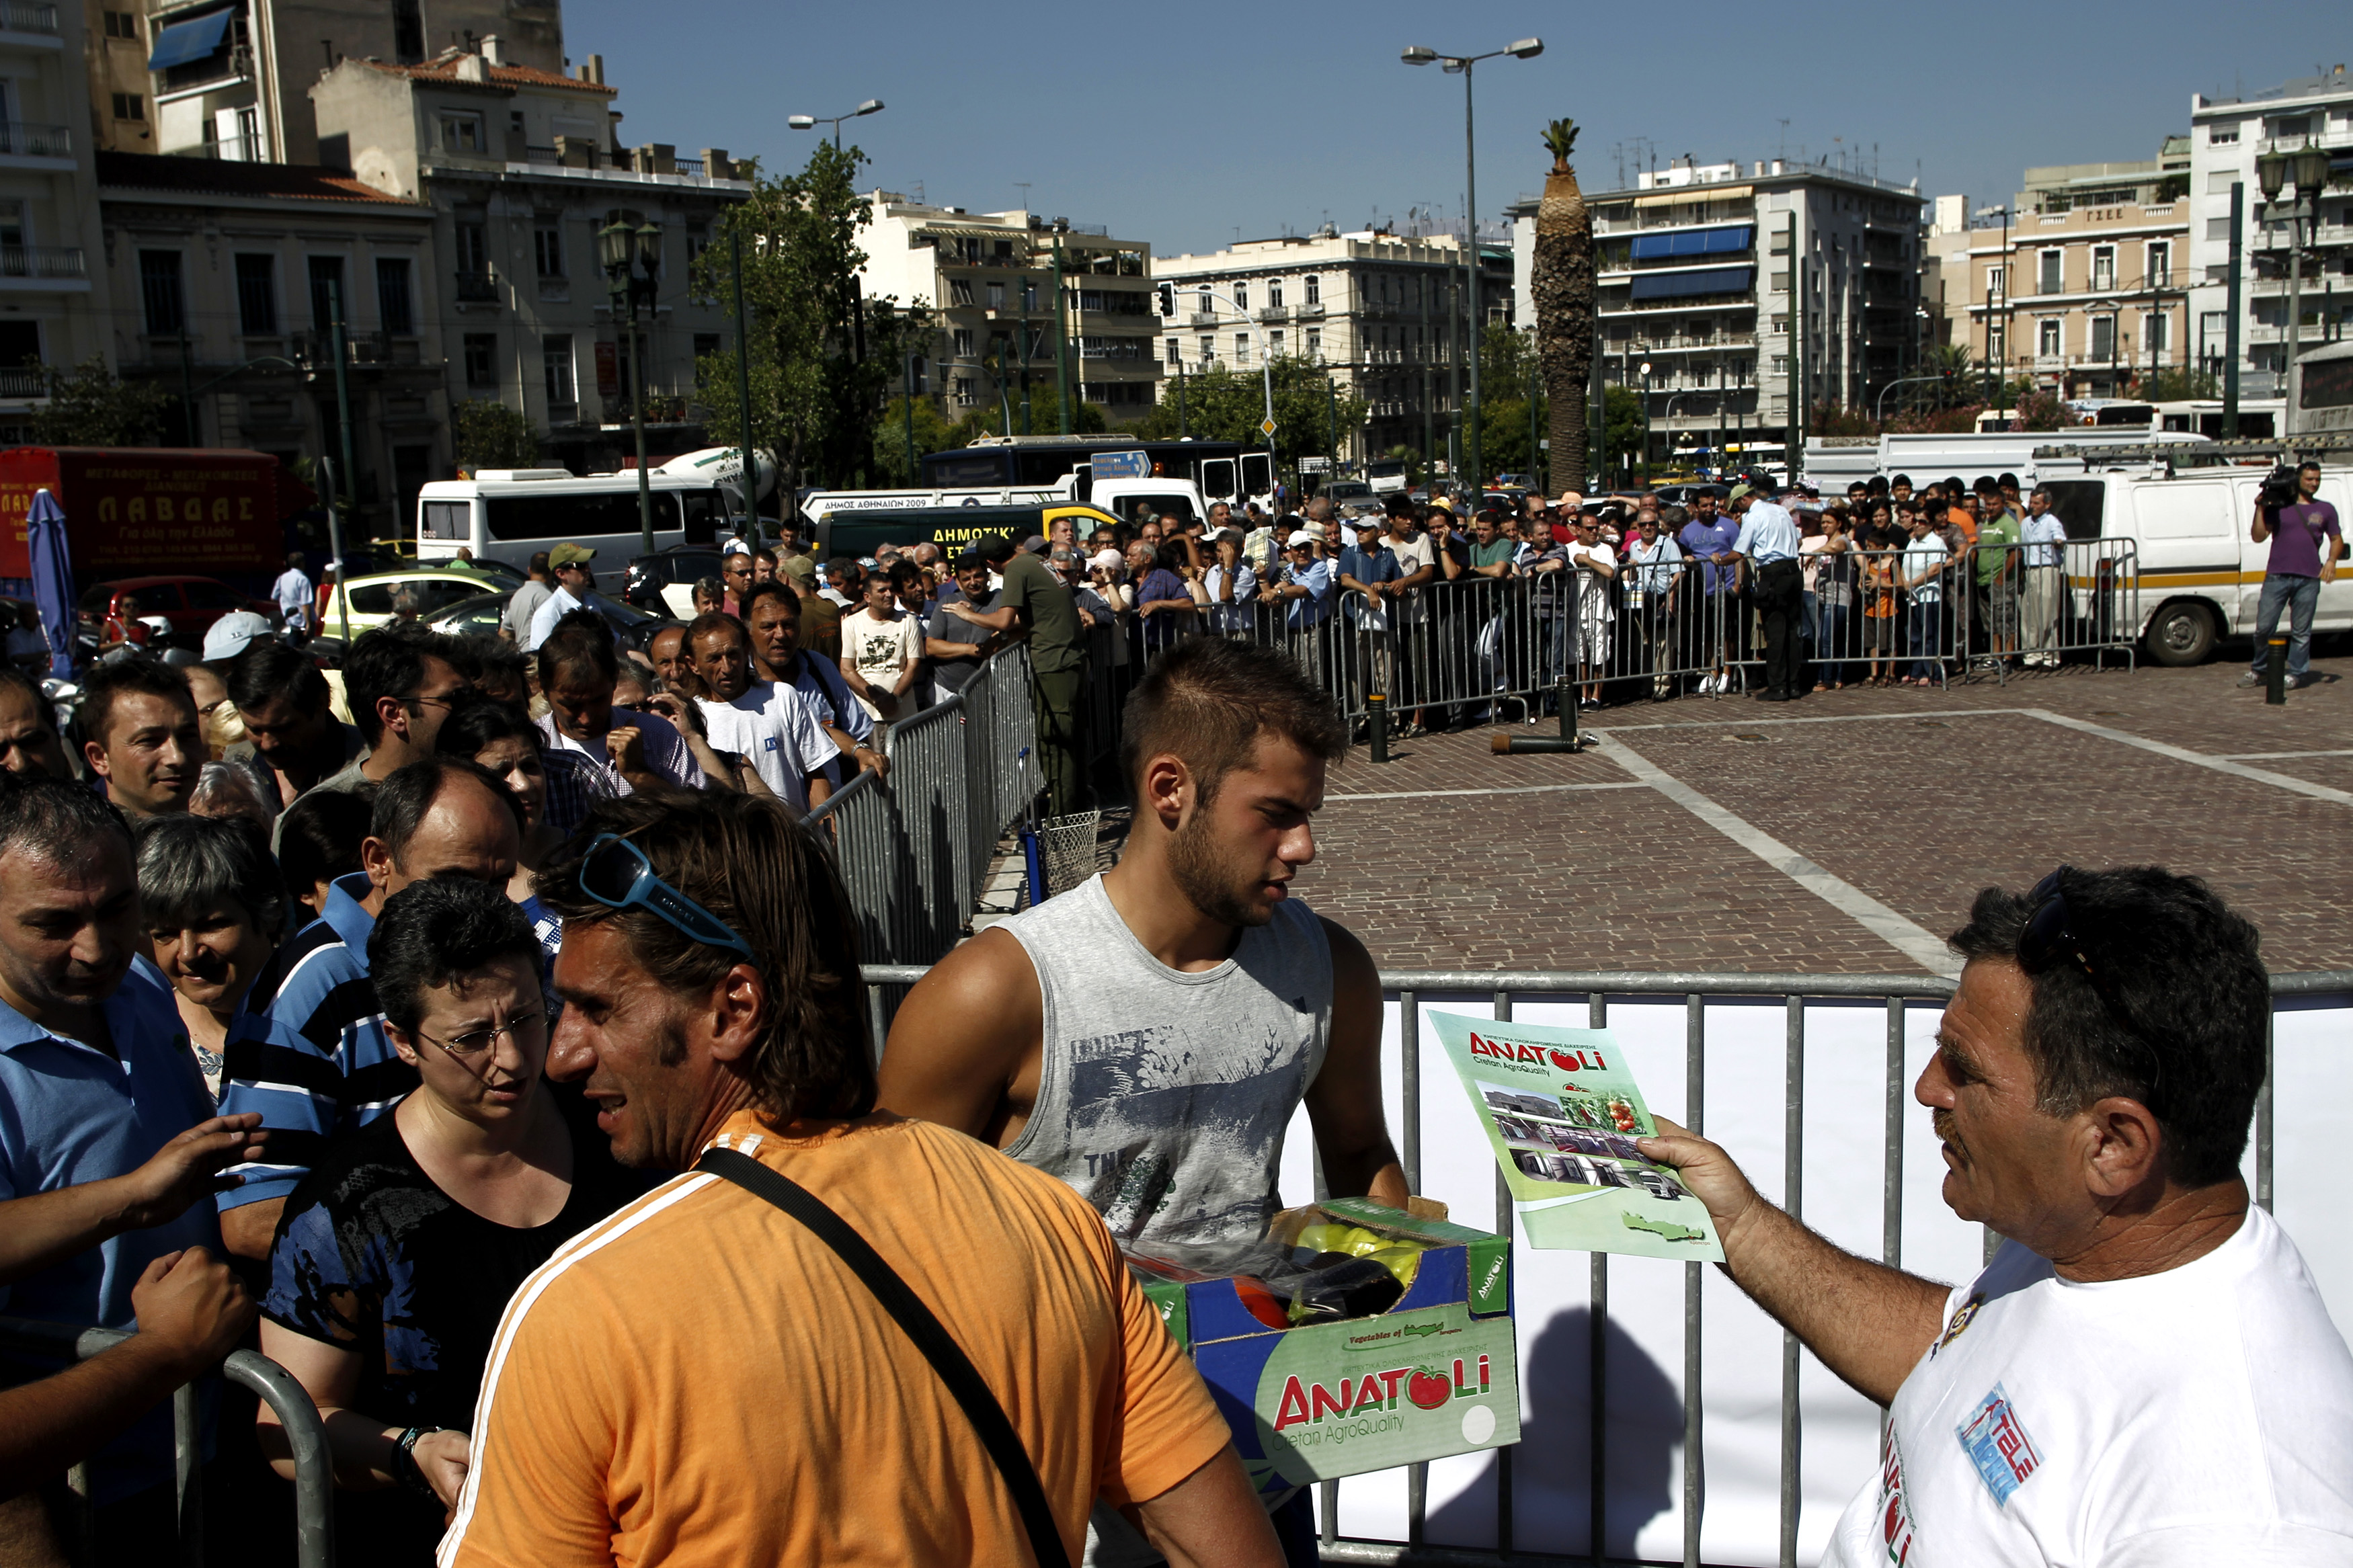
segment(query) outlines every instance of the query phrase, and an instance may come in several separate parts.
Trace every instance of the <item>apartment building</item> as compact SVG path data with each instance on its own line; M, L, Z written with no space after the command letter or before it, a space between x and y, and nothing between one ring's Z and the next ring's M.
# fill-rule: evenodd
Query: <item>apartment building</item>
M1267 358L1295 357L1329 371L1336 384L1369 405L1352 459L1406 445L1432 455L1445 451L1461 398L1459 369L1469 337L1462 321L1468 291L1464 246L1459 234L1402 236L1377 229L1342 233L1329 226L1311 236L1242 241L1219 251L1159 258L1154 281L1166 287L1171 314L1159 321L1164 397L1172 396L1176 374L1195 374L1213 365L1252 372ZM1509 322L1514 310L1512 258L1500 229L1480 246L1482 316L1491 322Z
M649 453L660 458L706 446L695 361L733 342L733 311L693 292L690 269L728 207L751 191L722 149L682 157L671 144L618 145L613 89L594 55L572 77L505 58L500 39L484 37L471 52L448 51L419 65L346 58L310 87L320 148L369 187L418 204L433 216L427 268L435 274L449 404L489 398L521 411L541 433L543 456L582 472L610 470L634 451L628 309L617 313L599 257L598 233L615 222L658 226L659 283L654 309L640 317Z
M2011 205L1967 214L1957 226L1939 226L1928 239L1943 296L1945 342L1968 348L1977 364L1998 367L2006 379L2026 374L2064 398L2145 395L2157 373L2193 364L2200 351L2190 331L2188 267L2189 138L2171 135L2155 159L2029 168Z
M2284 185L2275 202L2264 201L2257 162L2264 153L2295 153L2311 146L2327 153L2329 173L2320 196L2317 231L2311 226L2312 204L2303 202L2299 345L2306 348L2343 338L2353 313L2353 77L2339 64L2324 74L2299 79L2246 99L2192 96L2189 147L2190 304L2207 363L2219 366L2226 341L2232 184L2242 184L2242 395L2248 399L2282 398L2289 328L2291 212L2302 193Z
M412 513L418 487L449 471L448 384L441 322L444 276L435 265L433 208L325 168L101 152L96 164L109 292L115 303L112 356L125 379L146 379L194 409L186 438L194 445L253 448L292 461L324 452L341 457L342 418L334 372L332 329L339 310L346 331L345 363L360 537L384 537Z
M1883 389L1912 370L1921 345L1920 272L1925 207L1915 184L1896 184L1856 169L1779 160L1702 165L1683 159L1666 169L1643 172L1630 189L1587 194L1596 236L1603 368L1606 378L1646 395L1654 457L1725 441L1787 439L1794 381L1800 406L1818 404L1868 409Z
M40 0L0 0L0 442L26 439L26 419L37 404L43 383L37 366L67 366L108 353L105 297L95 287L90 258L100 226L90 130L84 16L78 8Z
M901 194L876 190L871 196L871 217L858 237L867 258L860 276L864 295L931 307L940 327L934 350L907 369L915 387L952 421L999 402L1000 390L1017 403L1023 387L1052 387L1057 376L1056 258L1062 288L1061 351L1074 396L1100 405L1112 424L1135 419L1154 404L1156 377L1151 258L1149 243L1113 238L1105 228L1018 210L983 214L910 200Z
M511 64L555 75L565 71L560 8L553 0L433 0L429 13L420 0L153 0L142 20L131 11L104 11L108 51L109 82L92 82L93 103L106 91L110 148L301 164L333 163L320 149L310 88L319 75L347 59L402 66L422 65L446 52L474 53L487 42ZM117 45L143 27L152 106L136 125L111 112L112 94L130 90L114 83Z

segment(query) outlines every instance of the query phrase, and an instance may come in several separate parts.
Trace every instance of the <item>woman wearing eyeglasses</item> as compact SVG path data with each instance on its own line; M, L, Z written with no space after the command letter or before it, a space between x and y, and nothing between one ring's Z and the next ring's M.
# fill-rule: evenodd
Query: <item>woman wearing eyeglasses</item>
M343 1562L427 1563L466 1474L473 1409L499 1318L516 1288L565 1242L646 1189L647 1180L617 1166L582 1100L542 1079L549 1037L537 943L522 914L501 889L469 879L432 879L410 886L386 901L368 942L369 964L393 1047L422 1081L394 1110L315 1155L310 1173L289 1199L274 1241L262 1333L263 1353L289 1369L320 1406L338 1488L356 1495L339 1500ZM265 1404L259 1415L261 1446L283 1475L293 1471L283 1434Z

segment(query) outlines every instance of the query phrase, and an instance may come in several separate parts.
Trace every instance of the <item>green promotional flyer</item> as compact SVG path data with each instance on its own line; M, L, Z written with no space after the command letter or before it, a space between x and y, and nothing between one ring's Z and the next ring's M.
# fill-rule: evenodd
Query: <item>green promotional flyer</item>
M1723 1261L1722 1246L1704 1205L1683 1188L1674 1170L1643 1159L1632 1141L1656 1131L1651 1114L1610 1032L1494 1021L1432 1010L1428 1014L1495 1152L1529 1245L1541 1248L1609 1252L1688 1261Z

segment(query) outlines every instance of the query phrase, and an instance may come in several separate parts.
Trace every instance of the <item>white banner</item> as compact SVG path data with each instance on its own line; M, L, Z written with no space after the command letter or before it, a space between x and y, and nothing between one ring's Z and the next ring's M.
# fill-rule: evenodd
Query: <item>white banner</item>
M1684 1266L1637 1258L1611 1258L1609 1277L1607 1543L1611 1557L1680 1561L1682 1542ZM1524 1433L1513 1459L1517 1549L1574 1555L1589 1552L1589 1254L1514 1249ZM1703 1270L1704 1562L1725 1566L1778 1562L1781 1331L1712 1266ZM1885 1003L1821 1001L1806 1006L1802 1218L1833 1241L1875 1259L1882 1246L1886 1046ZM2353 1145L2353 1099L2342 1091L2342 1064L2353 1013L2334 998L2329 1005L2281 1011L2275 1031L2275 1215L2306 1256L2340 1328L2353 1321L2353 1240L2342 1226L2343 1150ZM1710 1002L1705 1010L1705 1132L1737 1158L1762 1194L1783 1200L1786 1008L1778 1000ZM1799 1563L1817 1563L1839 1512L1873 1474L1879 1410L1806 1354L1801 1355ZM1918 1274L1957 1283L1982 1266L1983 1230L1955 1218L1939 1197L1943 1168L1926 1110L1910 1099L1910 1086L1931 1055L1939 1009L1918 1002L1906 1005L1902 1266ZM1497 1166L1424 1013L1421 1037L1422 1194L1447 1202L1460 1223L1493 1227ZM1685 1120L1685 1003L1679 997L1613 999L1607 1019L1655 1113ZM1481 1454L1430 1464L1426 1541L1434 1545L1495 1546L1494 1457ZM1398 1471L1341 1480L1338 1531L1343 1537L1404 1542L1407 1490ZM1282 1195L1293 1205L1313 1197L1313 1139L1303 1110L1291 1126L1282 1165ZM1403 1150L1398 1002L1388 999L1383 1068L1392 1137ZM1588 1024L1585 1001L1514 999L1515 1019L1571 1026ZM1422 996L1422 1007L1492 1017L1489 998Z

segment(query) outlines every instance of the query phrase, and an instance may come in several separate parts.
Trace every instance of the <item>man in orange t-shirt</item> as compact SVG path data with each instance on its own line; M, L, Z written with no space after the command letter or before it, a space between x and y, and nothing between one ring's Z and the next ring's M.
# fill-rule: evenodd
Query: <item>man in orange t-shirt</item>
M551 1076L585 1082L617 1158L628 1166L686 1169L715 1144L790 1175L859 1233L945 1326L1002 1406L1039 1478L1070 1561L1079 1560L1090 1503L1099 1495L1124 1511L1172 1560L1280 1568L1282 1553L1208 1391L1133 1281L1098 1215L1067 1185L956 1132L874 1110L875 1081L848 901L823 848L772 800L712 795L605 802L539 884L539 899L565 923L554 984L567 1004L548 1058ZM578 1236L517 1290L495 1338L471 1434L470 1470L438 1557L442 1568L630 1563L691 1568L800 1563L899 1564L1030 1562L1030 1544L1008 1487L943 1381L854 1272L799 1222L720 1174L686 1173Z

